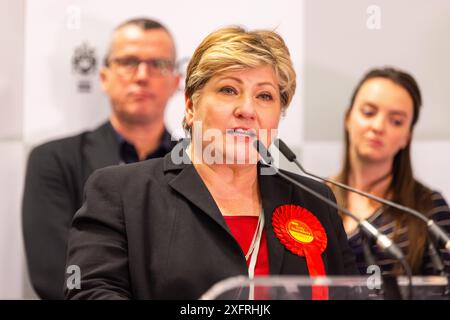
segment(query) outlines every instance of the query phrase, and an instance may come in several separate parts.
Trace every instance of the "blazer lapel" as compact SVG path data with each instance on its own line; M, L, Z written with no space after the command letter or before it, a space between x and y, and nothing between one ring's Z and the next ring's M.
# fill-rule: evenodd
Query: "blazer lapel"
M279 206L293 203L293 193L294 189L292 185L280 178L276 178L272 175L263 175L259 174L259 184L265 220L265 227L269 258L269 268L271 274L280 274L286 249L280 242L273 231L272 222L272 215L274 210ZM165 156L164 167L164 171L178 170L180 172L169 181L169 185L178 192L203 211L230 234L229 229L220 211L206 186L203 182L192 164L174 164L171 159L171 153ZM299 266L298 274L307 274L306 261L303 266ZM258 164L258 174L262 166ZM176 146L172 152L176 152Z
M285 251L285 247L280 242L274 232L272 225L272 216L275 209L279 206L286 204L291 204L293 200L293 186L282 179L277 179L272 175L261 175L261 165L258 166L260 193L261 195L265 218L265 228L267 239L269 258L269 266L271 274L280 274Z
M165 165L164 171L177 170L181 170L174 178L169 181L169 185L192 203L203 211L217 223L225 229L229 233L230 233L229 229L219 209L206 186L192 164L174 164L171 159L171 152L165 156L164 167ZM172 152L176 152L176 146Z

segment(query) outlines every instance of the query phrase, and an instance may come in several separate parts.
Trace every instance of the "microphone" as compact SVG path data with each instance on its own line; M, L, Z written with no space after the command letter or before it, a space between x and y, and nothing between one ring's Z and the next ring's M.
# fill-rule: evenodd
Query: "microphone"
M450 237L443 231L441 227L434 222L434 220L428 218L424 215L416 210L379 197L338 182L318 176L305 170L299 162L297 161L295 153L280 139L276 139L274 143L275 145L286 158L291 162L295 163L300 170L306 174L317 179L327 182L347 190L361 195L378 202L395 208L413 215L421 220L426 224L431 235L440 243L442 243L447 252L450 252Z
M396 244L391 241L387 236L381 233L371 224L367 220L359 219L355 215L345 208L337 205L336 203L319 193L309 188L285 174L276 168L277 174L300 188L310 194L326 203L332 207L342 212L357 222L365 234L374 239L380 248L394 258L401 261L405 261L405 257L403 253ZM266 164L272 167L273 159L270 153L264 145L258 140L254 140L254 146Z
M382 250L392 257L399 261L402 265L408 278L408 289L407 296L410 301L413 295L412 278L412 271L403 253L398 246L394 243L385 235L381 233L371 224L367 220L358 218L348 210L336 204L336 203L317 192L295 180L282 172L279 169L272 165L273 159L270 153L264 145L259 140L255 140L253 145L267 165L275 169L278 175L315 197L323 201L332 207L342 212L351 218L358 222L360 229L368 236L374 239L376 243L380 248Z

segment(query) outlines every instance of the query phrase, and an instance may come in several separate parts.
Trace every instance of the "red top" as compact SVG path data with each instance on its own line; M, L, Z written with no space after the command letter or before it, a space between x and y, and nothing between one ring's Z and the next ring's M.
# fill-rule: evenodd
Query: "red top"
M248 250L250 246L258 223L258 217L254 216L224 216L226 222L231 232L241 247L244 254L247 254ZM269 262L268 255L266 234L265 230L263 230L254 275L257 276L265 275L269 275ZM247 261L247 268L250 261L250 257Z

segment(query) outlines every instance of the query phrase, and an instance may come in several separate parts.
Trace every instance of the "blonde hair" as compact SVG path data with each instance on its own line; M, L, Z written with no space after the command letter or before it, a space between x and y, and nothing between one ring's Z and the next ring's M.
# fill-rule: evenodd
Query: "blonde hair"
M185 95L193 101L195 101L204 85L214 76L220 73L227 71L246 68L252 68L264 65L271 65L279 81L279 91L281 99L281 105L283 112L289 105L296 90L296 74L291 60L289 51L283 39L276 32L268 30L261 30L249 31L237 26L233 26L220 29L208 35L197 48L194 53L187 68L185 84ZM185 119L183 119L183 127L190 132L190 128L186 123Z

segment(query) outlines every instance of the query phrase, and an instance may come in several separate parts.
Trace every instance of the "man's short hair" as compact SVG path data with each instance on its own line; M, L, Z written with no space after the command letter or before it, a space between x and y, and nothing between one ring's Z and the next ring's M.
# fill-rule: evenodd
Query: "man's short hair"
M158 21L149 18L141 17L137 17L139 18L134 18L126 21L122 23L115 27L113 33L125 27L130 26L134 26L138 27L142 30L146 31L150 30L161 29L167 32L172 39L172 36L170 32L163 24ZM109 47L103 61L104 66L109 67L109 58L111 54L112 43L110 43Z

